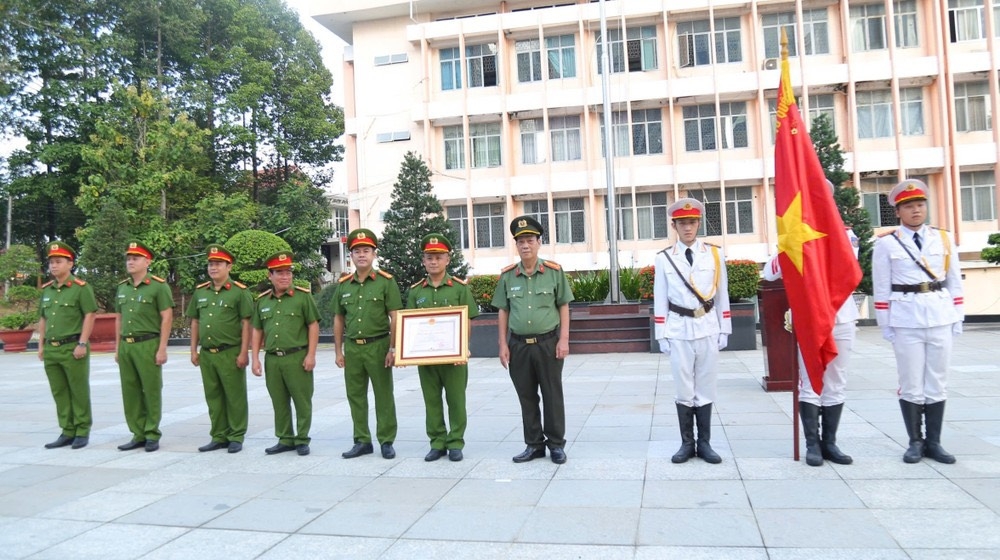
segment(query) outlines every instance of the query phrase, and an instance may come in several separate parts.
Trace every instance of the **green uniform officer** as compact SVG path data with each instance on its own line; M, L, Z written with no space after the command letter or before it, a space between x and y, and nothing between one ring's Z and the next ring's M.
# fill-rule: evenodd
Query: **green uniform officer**
M92 287L71 273L77 253L69 246L59 241L48 245L48 264L53 280L43 285L38 329L44 339L39 343L38 356L42 360L56 406L57 418L62 431L56 440L44 446L50 449L71 445L74 450L88 445L92 419L89 380L89 355L88 342L94 323L97 306Z
M376 410L376 434L381 446L381 454L386 460L396 457L393 445L397 432L397 423L393 390L392 367L394 363L394 350L391 346L395 329L395 311L402 308L401 296L397 284L390 274L373 268L377 243L376 235L368 229L356 229L349 233L347 242L352 261L356 269L354 274L344 274L339 280L338 290L334 297L334 337L337 366L344 368L346 393L352 416L354 446L341 456L349 459L374 452L368 422L368 383L372 385Z
M498 309L499 351L501 363L509 372L520 402L526 451L512 458L514 462L521 463L545 456L546 445L554 463L561 464L566 461L565 444L565 411L561 376L564 359L569 353L569 302L574 299L567 277L558 264L538 258L541 236L544 230L539 222L530 216L520 216L511 222L510 227L521 261L503 269L491 304ZM544 422L539 406L539 390L544 409Z
M147 274L153 253L142 243L131 242L126 250L126 269L130 277L119 284L115 300L117 329L120 335L116 350L116 360L119 365L126 422L132 434L131 441L117 447L123 451L144 447L147 452L157 451L162 433L159 428L162 412L162 367L167 361L166 349L173 319L171 290L162 278Z
M464 435L467 424L466 395L468 380L468 362L459 364L418 366L418 372L426 409L426 429L431 448L424 461L434 461L448 454L450 460L459 461L463 459ZM465 280L449 276L447 271L450 260L451 242L445 235L433 233L424 237L420 244L423 255L422 262L428 276L410 287L407 300L407 308L415 309L464 306L468 308L469 320L478 316L478 307ZM444 416L444 402L442 398L442 389L447 400L450 431L446 426ZM467 341L471 333L466 331L465 335Z
M251 334L250 318L253 312L253 301L245 285L234 281L229 276L235 257L221 245L213 244L206 248L209 281L197 286L186 313L191 320L191 363L200 367L211 426L211 442L198 448L201 453L226 448L230 454L241 451L248 424L248 411L246 370Z
M252 320L253 327L252 346L252 373L259 377L263 373L258 353L263 349L266 354L264 366L266 373L266 384L274 410L275 434L279 442L264 452L270 455L296 450L299 455L308 455L312 414L312 399L314 391L314 372L319 334L319 313L310 290L293 285L292 259L289 253L279 253L267 258L266 263L273 289L264 292L258 297ZM295 421L293 429L293 404Z

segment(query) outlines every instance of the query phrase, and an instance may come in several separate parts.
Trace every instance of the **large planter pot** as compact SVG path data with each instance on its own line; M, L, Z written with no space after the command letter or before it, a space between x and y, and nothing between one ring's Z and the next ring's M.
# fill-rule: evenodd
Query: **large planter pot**
M0 339L3 343L4 352L22 352L27 349L27 345L34 331L33 329L25 329L21 330L4 330L0 331Z
M739 302L732 302L730 306L732 325L733 331L728 340L728 345L726 350L754 350L757 348L756 339L756 313L755 315L756 303L753 301L741 301Z
M91 352L109 352L114 350L116 346L116 337L117 335L115 322L116 314L112 313L100 313L96 315L94 326L89 341Z
M471 320L471 334L469 342L469 349L472 357L499 357L498 328L498 313L482 313L476 318Z

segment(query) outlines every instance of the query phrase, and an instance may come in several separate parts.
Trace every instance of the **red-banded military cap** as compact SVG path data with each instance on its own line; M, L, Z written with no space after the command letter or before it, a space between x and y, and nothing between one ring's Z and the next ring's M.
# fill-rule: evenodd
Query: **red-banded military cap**
M48 244L47 257L63 257L75 261L76 257L76 253L74 249L65 243L59 241L55 241Z
M544 228L536 219L530 216L525 215L515 218L510 224L509 229L514 238L524 235L536 235L540 237L544 234Z
M126 255L135 255L144 257L151 260L153 259L153 253L143 243L136 241L130 241L125 252Z
M667 212L668 216L672 220L691 218L698 219L702 217L704 210L704 204L693 198L680 198L668 207Z
M232 254L221 245L219 244L211 244L206 247L206 256L208 261L223 261L232 264L235 260Z
M265 260L268 271L292 267L293 261L291 252L280 252L269 257Z
M359 246L370 246L377 249L378 243L376 235L371 230L364 228L352 230L348 235L347 245L349 250Z
M421 241L421 251L428 253L449 253L451 249L451 242L446 236L438 233L432 233L423 237Z
M888 197L890 202L894 207L900 204L914 200L927 200L928 186L918 179L907 179L897 184L890 192Z

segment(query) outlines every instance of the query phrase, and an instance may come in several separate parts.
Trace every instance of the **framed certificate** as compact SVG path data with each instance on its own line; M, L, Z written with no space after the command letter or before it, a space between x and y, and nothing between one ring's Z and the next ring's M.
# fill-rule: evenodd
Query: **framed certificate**
M441 308L407 309L396 311L395 347L396 351L395 364L399 366L420 365L455 364L467 362L468 338L469 327L468 308L464 306Z

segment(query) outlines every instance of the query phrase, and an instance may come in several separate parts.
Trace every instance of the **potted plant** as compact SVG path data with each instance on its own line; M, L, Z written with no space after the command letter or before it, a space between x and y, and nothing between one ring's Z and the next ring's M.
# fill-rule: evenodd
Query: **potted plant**
M498 326L498 320L497 309L490 305L499 280L499 275L493 274L474 276L468 278L468 285L480 310L480 315L471 322L471 334L469 344L470 353L475 357L499 357Z
M737 259L726 262L733 332L729 339L727 350L749 350L756 349L756 298L760 280L760 269L757 263L751 260Z
M32 325L38 321L38 303L41 291L31 286L17 285L10 288L4 296L9 310L0 317L0 340L4 341L4 352L24 352L34 330Z

